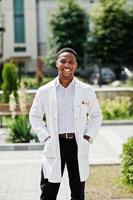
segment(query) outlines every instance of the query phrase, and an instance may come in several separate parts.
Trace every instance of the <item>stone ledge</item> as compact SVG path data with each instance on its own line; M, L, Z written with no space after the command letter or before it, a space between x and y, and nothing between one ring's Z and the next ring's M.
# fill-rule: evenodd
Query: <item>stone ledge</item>
M0 151L17 151L30 150L34 151L38 150L42 150L43 148L43 144L37 143L19 143L15 144L1 144L0 147Z
M115 125L117 126L118 125L133 125L133 120L103 120L102 123L103 126L113 125L111 126Z

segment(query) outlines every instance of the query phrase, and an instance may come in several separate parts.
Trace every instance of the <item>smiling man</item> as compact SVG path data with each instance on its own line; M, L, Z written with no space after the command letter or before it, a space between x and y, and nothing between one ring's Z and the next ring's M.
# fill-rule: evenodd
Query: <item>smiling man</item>
M75 51L73 51L73 54L69 48L69 51L71 52L65 52L65 51L66 48L61 50L57 53L58 57L58 58L56 62L56 65L58 69L59 79L60 83L66 88L70 83L73 79L74 73L77 67L77 63L76 58L77 55Z
M72 48L64 48L57 52L56 66L58 69L58 76L52 81L38 89L30 111L30 115L29 116L31 124L40 141L44 144L43 165L41 173L41 193L40 200L56 200L61 180L66 165L66 167L68 172L69 182L71 193L71 200L84 200L85 182L89 174L89 147L96 135L101 124L102 117L97 99L94 90L88 85L80 81L74 77L74 73L77 67L77 53ZM44 115L46 120L44 122Z

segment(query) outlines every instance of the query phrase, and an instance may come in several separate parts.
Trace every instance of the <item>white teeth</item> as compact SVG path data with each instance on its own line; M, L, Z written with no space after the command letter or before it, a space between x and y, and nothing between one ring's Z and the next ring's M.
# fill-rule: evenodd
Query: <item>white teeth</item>
M69 72L70 70L71 69L66 69L63 71Z

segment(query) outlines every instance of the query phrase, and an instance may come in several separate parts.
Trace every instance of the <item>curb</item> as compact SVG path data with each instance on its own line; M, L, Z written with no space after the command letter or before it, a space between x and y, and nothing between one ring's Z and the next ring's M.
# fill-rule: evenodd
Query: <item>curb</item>
M118 125L133 125L133 120L103 120L102 122L102 126L110 126L113 125L111 126L115 125L117 126ZM4 126L0 127L1 128L5 128L8 126L2 125Z
M42 150L43 148L43 144L37 143L31 144L33 143L24 143L26 144L22 143L18 143L14 144L1 144L0 147L0 151L23 151L32 150L30 151Z
M102 126L111 126L116 125L114 126L125 125L133 125L133 120L103 120L102 122Z

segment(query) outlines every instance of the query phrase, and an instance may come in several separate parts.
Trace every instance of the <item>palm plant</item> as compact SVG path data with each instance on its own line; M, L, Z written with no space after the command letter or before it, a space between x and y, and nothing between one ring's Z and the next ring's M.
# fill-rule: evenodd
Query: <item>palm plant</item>
M36 142L36 136L32 134L31 129L31 127L27 116L25 115L19 115L21 116L16 116L13 120L13 121L9 126L9 140L13 142L14 143L24 143L32 141L30 140L35 140Z

